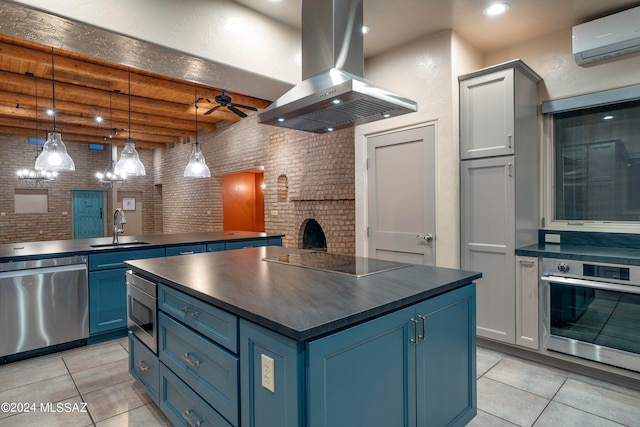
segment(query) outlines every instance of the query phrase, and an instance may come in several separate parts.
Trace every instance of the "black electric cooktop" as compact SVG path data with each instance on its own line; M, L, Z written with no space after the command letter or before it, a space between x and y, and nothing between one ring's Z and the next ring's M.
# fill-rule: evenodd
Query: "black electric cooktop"
M263 261L267 261L307 268L345 274L357 277L360 277L405 267L412 265L410 264L355 256L315 251L314 252L294 253L284 255L267 257L263 258Z

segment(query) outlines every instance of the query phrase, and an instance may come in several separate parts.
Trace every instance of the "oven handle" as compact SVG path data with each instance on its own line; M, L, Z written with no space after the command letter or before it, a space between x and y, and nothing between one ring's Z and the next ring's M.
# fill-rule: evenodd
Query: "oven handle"
M542 276L541 280L545 282L555 283L593 288L612 291L640 294L640 287L635 286L623 285L588 280L573 278L569 278L554 276Z

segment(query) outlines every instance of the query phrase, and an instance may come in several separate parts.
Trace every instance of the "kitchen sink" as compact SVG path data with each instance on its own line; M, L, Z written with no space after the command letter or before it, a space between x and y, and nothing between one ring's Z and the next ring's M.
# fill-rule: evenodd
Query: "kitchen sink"
M90 245L90 247L95 248L105 248L126 247L131 247L141 245L145 245L150 244L149 242L139 241L128 241L130 242L111 243Z

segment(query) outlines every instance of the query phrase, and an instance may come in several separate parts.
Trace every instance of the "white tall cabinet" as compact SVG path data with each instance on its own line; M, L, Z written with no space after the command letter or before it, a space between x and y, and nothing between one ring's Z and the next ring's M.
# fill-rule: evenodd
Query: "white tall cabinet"
M483 272L483 278L477 281L477 336L516 344L516 247L537 243L538 217L538 173L537 85L542 79L521 60L516 60L460 76L461 224L461 268Z

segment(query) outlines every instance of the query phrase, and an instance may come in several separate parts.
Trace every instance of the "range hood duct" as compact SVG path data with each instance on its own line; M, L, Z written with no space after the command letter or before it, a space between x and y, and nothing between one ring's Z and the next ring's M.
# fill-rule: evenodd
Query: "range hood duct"
M417 103L380 88L364 79L363 28L363 11L362 0L302 0L302 82L287 92L258 115L258 121L261 123L316 133L323 133L417 111Z

